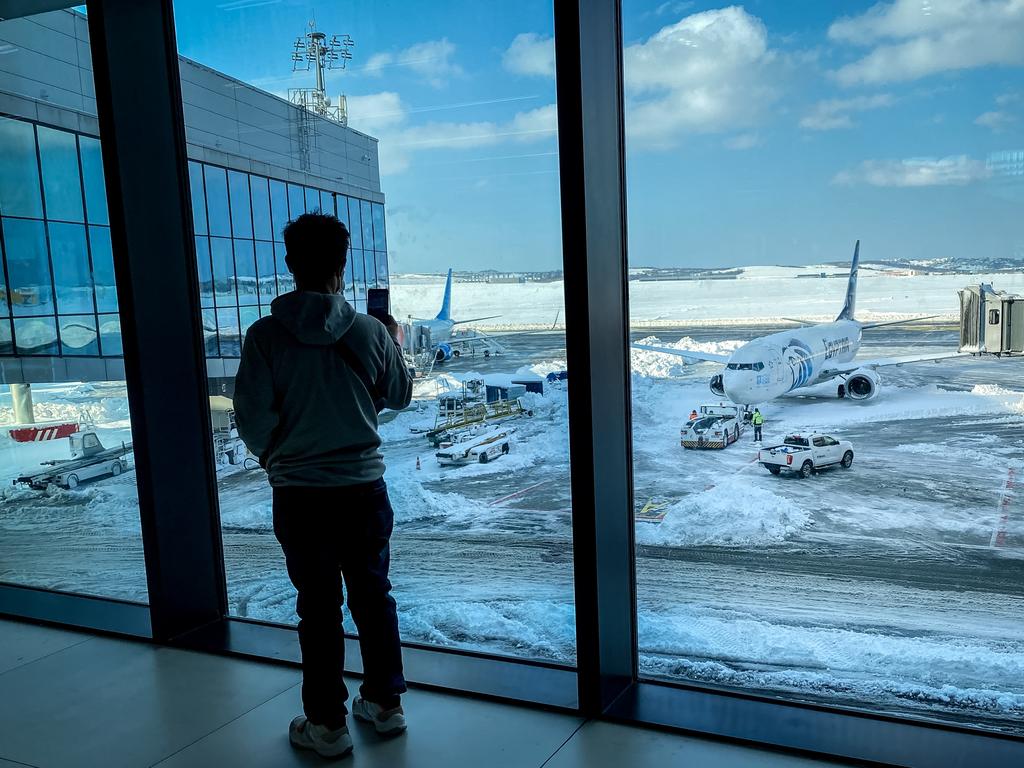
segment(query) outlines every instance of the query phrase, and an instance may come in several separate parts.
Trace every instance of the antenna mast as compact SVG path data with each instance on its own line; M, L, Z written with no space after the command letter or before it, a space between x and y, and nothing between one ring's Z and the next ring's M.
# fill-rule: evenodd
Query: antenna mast
M326 33L316 30L316 23L314 19L308 22L309 31L295 40L291 56L293 72L315 70L316 88L289 88L289 100L304 111L347 125L347 112L344 95L340 96L338 104L333 104L326 92L325 71L333 69L345 69L352 56L351 48L356 44L349 34L333 35L329 41Z

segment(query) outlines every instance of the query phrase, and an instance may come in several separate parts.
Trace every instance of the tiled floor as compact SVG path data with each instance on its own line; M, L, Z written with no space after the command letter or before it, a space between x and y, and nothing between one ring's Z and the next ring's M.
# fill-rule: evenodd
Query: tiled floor
M0 620L0 768L147 767L180 768L326 765L318 756L293 751L286 737L287 722L300 711L297 670ZM386 741L352 723L356 754L339 765L397 768L408 766L566 768L698 766L769 768L826 766L821 762L613 724L582 721L574 716L414 690L404 700L411 726L407 735Z

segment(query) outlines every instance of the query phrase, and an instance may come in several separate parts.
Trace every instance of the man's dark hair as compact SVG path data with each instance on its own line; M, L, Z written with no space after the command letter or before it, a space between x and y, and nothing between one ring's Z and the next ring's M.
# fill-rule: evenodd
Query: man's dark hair
M346 226L333 215L316 212L302 214L285 226L283 233L286 250L286 262L297 283L305 285L322 285L335 275L343 273L347 258L350 236Z

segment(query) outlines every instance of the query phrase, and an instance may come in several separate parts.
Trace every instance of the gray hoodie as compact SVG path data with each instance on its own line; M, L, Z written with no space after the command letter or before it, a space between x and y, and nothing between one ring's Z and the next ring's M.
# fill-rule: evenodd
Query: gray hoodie
M278 297L272 304L272 314L257 321L247 331L235 384L234 407L239 436L267 470L271 486L340 486L377 481L384 473L375 403L363 380L346 362L337 344L341 339L362 366L386 408L398 409L409 406L413 383L400 352L384 325L374 318L356 313L342 296L296 290Z

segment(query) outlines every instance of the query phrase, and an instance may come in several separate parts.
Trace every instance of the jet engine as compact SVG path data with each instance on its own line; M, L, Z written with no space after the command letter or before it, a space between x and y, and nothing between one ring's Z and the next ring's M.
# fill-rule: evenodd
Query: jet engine
M439 344L435 353L435 362L441 362L446 361L452 358L453 354L453 351L451 346L447 344Z
M725 394L723 379L722 374L717 374L711 378L709 385L713 394L720 397L724 396Z
M859 369L848 376L846 380L846 393L849 398L857 400L865 400L873 398L878 392L880 379L877 373L872 370L866 369Z

